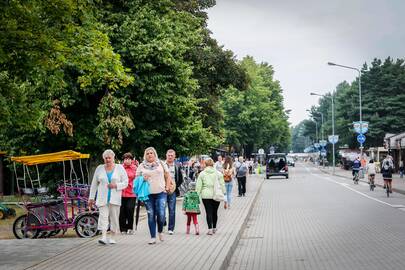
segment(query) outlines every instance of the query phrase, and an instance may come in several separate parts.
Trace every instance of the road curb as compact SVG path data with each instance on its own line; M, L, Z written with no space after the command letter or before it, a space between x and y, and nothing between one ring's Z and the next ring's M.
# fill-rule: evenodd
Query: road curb
M217 269L224 270L228 268L232 257L237 247L243 233L246 227L248 221L251 215L253 207L255 204L257 200L258 196L261 191L262 186L265 180L261 178L261 182L255 194L251 204L243 221L242 224L235 234L235 236L232 242L223 259L219 267L220 268L215 268L215 263L209 268L212 269ZM217 260L217 261L221 261L222 260ZM218 256L219 258L220 259L220 256Z
M392 191L398 193L403 194L401 195L405 195L405 190L398 189L394 188L392 188ZM352 178L337 174L334 174L334 176L335 176L343 178L352 180ZM326 174L332 175L332 173L328 171L326 171L320 168L318 168L320 171ZM364 183L368 184L368 181L359 179L359 181ZM377 184L376 182L375 186L377 186L383 188L383 185Z

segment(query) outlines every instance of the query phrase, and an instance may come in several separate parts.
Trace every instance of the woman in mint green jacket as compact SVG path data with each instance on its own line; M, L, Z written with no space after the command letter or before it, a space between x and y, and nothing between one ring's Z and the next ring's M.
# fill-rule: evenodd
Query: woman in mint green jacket
M197 186L196 190L199 195L202 199L203 204L206 212L206 216L208 227L208 235L211 235L215 233L217 229L216 228L218 216L217 214L220 202L214 200L214 187L215 181L219 181L222 192L225 194L225 185L223 175L219 172L213 167L214 163L212 159L206 159L205 162L206 168L199 175L197 181Z

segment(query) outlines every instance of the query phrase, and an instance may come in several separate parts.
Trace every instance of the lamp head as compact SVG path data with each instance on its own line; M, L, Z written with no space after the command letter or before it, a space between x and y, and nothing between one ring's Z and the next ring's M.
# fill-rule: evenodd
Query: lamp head
M328 62L327 64L331 66L335 66L336 64L332 62Z

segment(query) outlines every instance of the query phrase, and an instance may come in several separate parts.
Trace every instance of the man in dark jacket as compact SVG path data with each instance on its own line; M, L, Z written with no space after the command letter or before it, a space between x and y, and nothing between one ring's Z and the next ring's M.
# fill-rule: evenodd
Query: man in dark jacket
M176 154L174 150L173 149L169 149L166 154L166 160L165 162L169 169L170 174L172 178L173 179L174 179L176 184L176 188L175 192L171 194L167 194L167 201L169 216L168 228L168 232L171 236L174 232L175 224L176 197L180 195L179 191L179 187L183 182L183 175L181 169L181 167L175 163Z

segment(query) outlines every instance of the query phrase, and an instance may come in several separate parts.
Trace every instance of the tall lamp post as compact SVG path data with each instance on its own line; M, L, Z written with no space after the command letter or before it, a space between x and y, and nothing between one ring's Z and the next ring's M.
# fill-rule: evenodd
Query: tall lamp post
M335 138L335 125L334 108L334 93L332 93L331 97L330 97L323 95L314 93L310 93L310 95L320 96L322 97L329 98L331 99L332 111L332 131L333 141ZM335 143L332 143L332 147L333 161L333 174L335 174Z
M326 63L331 66L335 66L348 69L355 70L359 73L359 81L358 85L359 93L359 112L360 128L361 132L363 130L362 123L362 100L361 81L361 70L357 68L343 65L338 64L331 62ZM362 143L360 144L361 158L363 158L363 145Z

